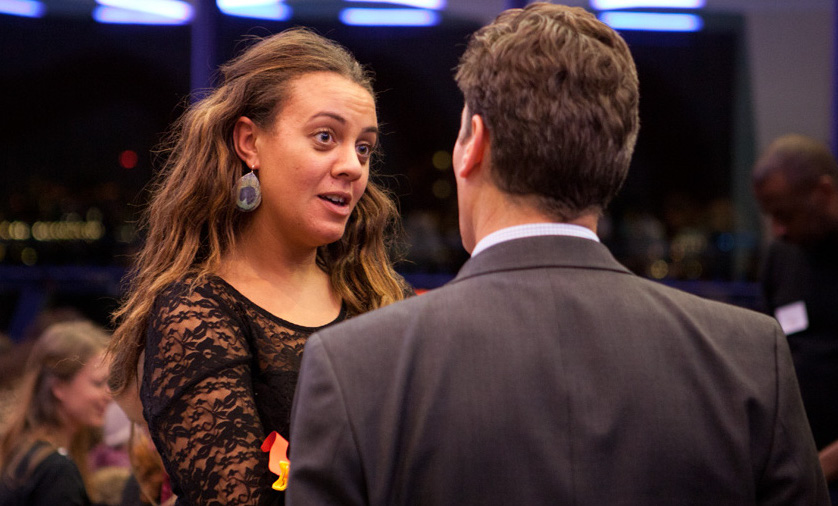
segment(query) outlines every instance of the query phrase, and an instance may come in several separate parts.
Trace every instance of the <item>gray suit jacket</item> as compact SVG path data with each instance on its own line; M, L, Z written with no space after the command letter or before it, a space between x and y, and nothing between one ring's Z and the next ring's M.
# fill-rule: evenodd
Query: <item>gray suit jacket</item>
M306 345L292 417L288 501L294 505L614 505L827 505L828 500L784 335L773 318L696 297L632 275L598 242L571 237L538 237L499 243L468 261L447 286L353 319L313 335Z

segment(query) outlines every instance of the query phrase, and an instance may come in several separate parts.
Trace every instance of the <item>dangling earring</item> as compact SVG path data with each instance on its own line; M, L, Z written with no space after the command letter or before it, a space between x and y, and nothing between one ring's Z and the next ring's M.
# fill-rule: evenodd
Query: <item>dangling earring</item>
M236 205L239 210L243 212L249 212L254 210L261 204L261 190L259 181L255 173L255 163L251 168L250 172L242 176L239 180L236 187Z

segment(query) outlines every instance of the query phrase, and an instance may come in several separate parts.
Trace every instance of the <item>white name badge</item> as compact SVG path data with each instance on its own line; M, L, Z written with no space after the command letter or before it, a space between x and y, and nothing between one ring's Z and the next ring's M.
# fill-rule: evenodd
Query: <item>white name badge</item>
M775 311L775 317L780 324L784 332L788 335L808 329L809 324L806 306L803 301L798 301L793 303L778 307Z

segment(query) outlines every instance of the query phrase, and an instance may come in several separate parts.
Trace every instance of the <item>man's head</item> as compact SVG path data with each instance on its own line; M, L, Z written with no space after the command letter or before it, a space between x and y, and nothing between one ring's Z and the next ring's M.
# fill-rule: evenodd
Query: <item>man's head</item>
M807 137L791 134L774 140L756 163L752 175L752 181L755 194L760 206L771 222L772 234L791 243L806 245L816 242L825 235L838 230L838 164L826 145Z
M471 136L470 120L474 114L480 116L490 139L491 180L498 189L513 196L533 197L539 210L558 221L570 221L586 213L597 213L604 209L624 182L639 128L638 109L639 96L636 69L627 45L617 33L583 9L537 2L522 9L507 10L472 36L456 73L456 80L464 96L466 105L460 139Z

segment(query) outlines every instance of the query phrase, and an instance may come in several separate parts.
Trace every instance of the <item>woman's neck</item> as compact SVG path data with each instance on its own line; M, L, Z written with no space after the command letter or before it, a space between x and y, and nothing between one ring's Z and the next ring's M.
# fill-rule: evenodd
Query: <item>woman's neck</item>
M234 279L240 279L255 282L261 280L275 284L280 284L290 288L308 284L312 278L318 279L324 274L317 264L317 248L291 250L278 241L264 241L252 236L240 238L229 252L222 257L219 275L227 280Z
M77 431L71 427L59 426L57 427L42 427L32 432L36 440L44 440L57 448L61 448L66 450L70 448Z
M216 273L246 297L264 309L283 319L303 326L319 326L334 320L340 311L341 301L332 288L328 274L317 265L317 248L291 250L278 241L267 241L245 236L240 239L232 250L222 258L220 270Z

